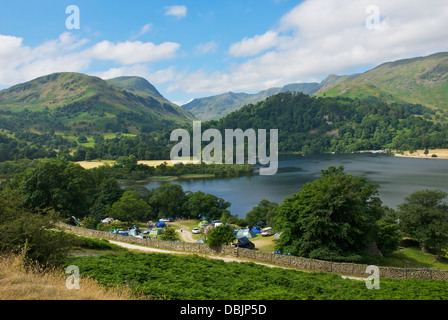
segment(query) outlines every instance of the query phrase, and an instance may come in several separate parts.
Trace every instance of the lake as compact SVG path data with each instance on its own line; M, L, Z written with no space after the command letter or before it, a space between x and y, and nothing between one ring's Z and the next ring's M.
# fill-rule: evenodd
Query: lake
M239 218L244 218L247 213L263 199L280 203L288 196L299 191L304 184L319 177L322 170L332 166L344 165L346 173L366 178L368 182L380 185L379 195L384 204L394 208L403 202L406 196L417 190L430 189L437 189L448 192L448 160L430 159L415 159L395 157L382 154L346 154L302 156L303 155L279 155L279 169L276 175L270 176L264 176L256 175L247 177L223 178L185 179L169 182L182 185L183 189L194 192L199 191L216 195L232 203L229 209L233 215L238 214ZM151 181L144 185L150 189L168 182Z

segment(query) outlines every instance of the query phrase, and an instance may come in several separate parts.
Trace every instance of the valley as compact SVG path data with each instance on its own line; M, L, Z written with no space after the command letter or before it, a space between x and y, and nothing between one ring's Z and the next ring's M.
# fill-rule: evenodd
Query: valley
M366 73L343 76L331 75L320 83L295 84L261 91L256 94L230 93L204 99L199 98L181 107L169 101L146 79L130 76L106 80L78 73L55 73L0 91L0 203L12 213L0 226L9 247L22 247L21 237L10 237L5 230L15 230L33 244L28 255L42 263L50 261L60 265L74 263L81 267L82 273L110 286L122 285L124 272L138 287L125 292L126 299L149 298L186 300L199 297L213 300L234 297L241 299L397 299L410 298L396 293L404 280L383 280L388 289L376 295L366 291L359 279L352 282L337 275L307 273L258 261L217 256L211 261L202 257L121 243L116 241L86 240L81 245L65 233L51 233L54 221L75 222L84 229L97 231L126 232L135 224L142 226L161 219L175 219L173 231L160 236L161 241L181 241L194 244L201 236L191 234L190 227L203 220L220 220L227 226L272 226L280 238L258 236L252 239L258 252L270 254L274 252L332 263L373 264L403 268L413 267L446 268L446 246L433 237L428 243L410 228L402 230L397 221L411 215L412 200L421 196L435 198L433 210L443 217L446 189L448 149L448 114L445 104L445 53L427 57L386 63ZM176 145L171 136L172 131L179 128L187 137L214 128L214 139L224 136L227 129L245 130L278 129L278 150L266 148L263 153L278 156L278 170L274 176L257 175L262 158L254 165L212 163L192 164L188 156L179 164L171 164L170 153ZM241 269L250 272L254 290L240 290L247 280L234 276L235 285L226 291L222 289L229 280L218 281L206 291L200 289L207 281L197 278L198 272L209 280L211 269L229 279L229 272L238 273ZM434 288L444 288L445 281L422 280L409 291L416 299L422 299L421 288L434 292L426 297L445 298L435 293ZM195 142L184 151L208 150L208 156L225 157L203 141ZM158 276L145 267L149 264L163 265L165 269ZM66 252L79 250L79 245L91 253L66 256ZM438 228L443 235L444 219L427 228ZM304 283L321 289L304 291L300 289ZM104 218L114 218L112 225L103 224ZM366 249L373 243L381 254ZM187 269L197 270L195 274L179 272ZM382 153L369 153L364 150L382 150ZM191 289L183 290L179 284L187 284ZM334 285L345 290L334 292ZM272 290L265 292L266 282Z

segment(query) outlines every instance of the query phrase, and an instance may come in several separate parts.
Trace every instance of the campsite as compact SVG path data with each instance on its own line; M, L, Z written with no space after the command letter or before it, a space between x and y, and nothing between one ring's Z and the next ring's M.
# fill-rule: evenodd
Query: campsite
M178 234L180 238L178 241L191 242L206 243L207 233L212 229L224 225L223 223L218 220L211 221L203 220L185 220L161 219L157 222L149 221L145 224L141 223L128 228L114 229L108 232L125 236L130 236L151 239L157 239L164 234L167 228L173 228ZM235 238L234 245L242 248L262 250L268 252L274 252L275 238L271 227L262 229L258 226L252 227L247 226L243 227L235 225L230 225L233 229L233 233ZM107 218L102 220L105 225L111 224L115 220L112 218ZM268 236L266 230L270 232Z

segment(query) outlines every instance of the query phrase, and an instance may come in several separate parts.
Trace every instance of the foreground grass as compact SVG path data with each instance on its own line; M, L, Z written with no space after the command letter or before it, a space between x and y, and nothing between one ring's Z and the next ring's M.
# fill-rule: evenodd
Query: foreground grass
M90 276L101 284L106 285L130 286L135 291L156 298L163 298L177 300L431 300L448 299L448 282L411 279L407 280L387 279L380 278L380 290L368 290L365 281L343 279L338 275L327 273L305 272L275 268L249 263L227 262L208 259L194 255L186 256L174 256L166 254L125 253L90 257L81 257L71 258L68 263L79 266L82 276Z
M98 284L94 279L82 276L80 279L80 289L67 290L66 280L69 275L64 273L64 270L52 269L43 269L36 265L32 265L24 262L22 256L9 254L0 256L0 300L123 300L138 299L133 291L128 288L119 287L112 285L107 288Z

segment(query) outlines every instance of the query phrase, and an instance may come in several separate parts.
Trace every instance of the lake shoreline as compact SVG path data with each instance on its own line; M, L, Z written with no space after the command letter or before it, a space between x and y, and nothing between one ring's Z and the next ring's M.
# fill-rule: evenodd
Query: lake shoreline
M395 157L407 158L416 159L422 159L443 160L448 160L448 149L434 149L432 150L428 150L428 154L423 153L426 151L422 150L417 150L412 153L412 154L408 151L404 152L403 154L397 153L395 153ZM435 156L432 155L437 155Z
M145 179L136 180L130 179L122 179L118 180L119 185L120 184L126 185L130 183L143 184L151 182L167 182L183 180L196 179L206 179L237 178L247 176L253 176L251 175L243 175L223 176L219 176L212 174L188 174L180 176L163 176L153 177Z

